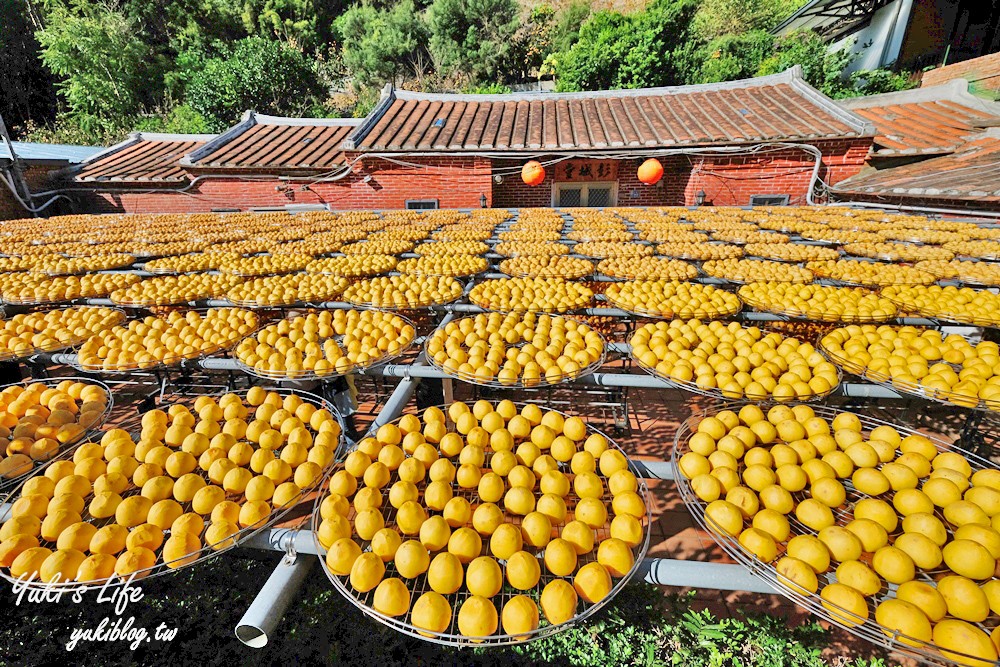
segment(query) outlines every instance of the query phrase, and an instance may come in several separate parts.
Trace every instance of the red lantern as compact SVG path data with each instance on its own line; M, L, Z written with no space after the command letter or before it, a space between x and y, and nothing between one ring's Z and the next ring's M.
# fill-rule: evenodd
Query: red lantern
M647 185L653 185L660 181L664 172L662 165L656 158L650 158L643 162L639 167L637 173L638 180Z
M537 161L532 160L526 163L522 168L521 176L524 183L533 187L541 184L544 180L546 175L544 167Z

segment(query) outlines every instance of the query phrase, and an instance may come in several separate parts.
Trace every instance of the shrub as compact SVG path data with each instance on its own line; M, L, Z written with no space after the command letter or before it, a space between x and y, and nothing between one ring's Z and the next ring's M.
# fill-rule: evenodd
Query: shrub
M202 68L192 76L186 91L186 101L192 109L203 117L211 131L221 131L235 122L244 110L251 109L263 113L297 116L309 114L316 108L325 91L316 71L315 63L300 52L284 44L261 38L248 38L238 41L220 56L205 60Z

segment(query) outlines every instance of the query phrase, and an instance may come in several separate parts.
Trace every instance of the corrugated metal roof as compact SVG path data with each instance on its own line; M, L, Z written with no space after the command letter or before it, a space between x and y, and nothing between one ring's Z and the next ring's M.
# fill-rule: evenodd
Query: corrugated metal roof
M1000 124L1000 105L977 98L967 92L968 82L959 78L944 85L841 101L841 105L875 124L878 132L873 153L876 157L947 154L956 150L970 139L982 134L984 128Z
M181 162L182 166L193 169L206 169L228 171L250 170L323 172L344 164L342 142L360 124L363 119L298 119L268 116L247 112L241 122L191 153Z
M14 150L18 158L30 162L58 163L67 164L77 164L102 151L101 147L86 146L63 144L54 144L12 141ZM0 159L13 160L10 150L6 143L0 140Z
M963 149L955 153L893 168L861 174L836 184L833 188L834 193L842 197L854 195L875 195L888 198L913 197L932 199L1000 201L1000 136L991 132L986 136L968 143Z
M664 88L555 94L524 93L509 95L451 95L412 93L387 88L378 106L344 144L348 150L399 152L408 151L496 151L509 152L547 150L566 151L693 146L871 136L875 127L804 83L798 66L778 75L724 83Z
M182 157L206 143L216 135L189 135L134 133L127 140L92 157L71 172L73 181L78 183L159 184L174 184L188 182L192 176L178 164Z

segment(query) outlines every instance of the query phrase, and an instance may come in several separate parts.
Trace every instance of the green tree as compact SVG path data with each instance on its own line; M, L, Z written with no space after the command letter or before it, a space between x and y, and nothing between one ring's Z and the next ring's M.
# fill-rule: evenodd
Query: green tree
M877 69L875 70L860 70L851 73L849 81L853 89L853 96L868 95L900 91L916 87L919 83L919 78L914 78L910 72L896 72L885 69Z
M439 73L445 76L454 76L476 82L506 82L516 77L520 69L515 56L517 50L514 38L519 26L519 8L516 0L435 0L428 9L428 23L430 31L430 50Z
M139 26L118 9L110 5L90 3L85 0L75 0L71 7L56 6L47 14L45 27L36 34L42 48L41 55L43 63L62 80L56 85L67 106L70 119L86 134L96 137L126 128L135 118L154 106L162 94L163 84L162 63L148 44L141 39Z
M844 70L857 56L847 48L831 52L827 50L827 45L818 34L808 31L800 31L786 36L777 40L773 54L762 61L756 75L766 75L784 71L795 65L801 65L804 79L813 86L832 98L851 96L853 88L848 79L844 77Z
M396 82L401 77L408 75L421 78L429 65L429 55L424 45L428 38L427 27L412 0L402 0L392 6L379 9L367 1L348 10L337 20L336 28L341 37L343 62L356 87L378 86L386 82Z
M633 88L679 84L684 81L692 57L687 45L694 40L690 32L691 21L697 7L697 0L654 0L644 11L626 15L615 12L603 11L593 14L581 27L578 41L556 63L557 88L564 91Z
M760 29L740 34L727 34L713 40L700 50L702 63L690 83L711 83L753 77L761 67L762 62L773 54L775 46L775 38L769 33Z
M241 14L244 27L250 35L257 34L277 39L301 50L312 50L321 49L331 41L331 25L348 3L344 1L318 0L244 0Z
M578 39L581 26L591 13L591 5L589 0L575 0L558 11L556 15L552 39L552 52L556 53L569 50Z
M739 35L750 31L761 30L767 31L773 28L804 4L805 0L702 0L695 18L695 29L703 38L710 39L729 34Z
M221 56L209 58L188 83L185 98L193 111L201 115L211 131L221 131L235 122L244 110L252 109L262 113L297 116L316 112L325 90L317 75L315 63L300 52L284 44L257 37L239 40Z
M533 8L520 24L513 37L514 47L509 74L518 81L537 76L546 57L552 52L556 13L550 4L542 4Z

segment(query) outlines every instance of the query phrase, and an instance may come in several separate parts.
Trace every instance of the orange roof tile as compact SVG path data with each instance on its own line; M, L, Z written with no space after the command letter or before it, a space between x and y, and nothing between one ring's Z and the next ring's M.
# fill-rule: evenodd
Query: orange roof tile
M311 172L327 171L344 164L344 157L341 146L344 139L360 123L362 119L298 119L268 116L247 112L241 122L191 153L181 163L184 167L195 170L223 171L227 172L249 170Z
M837 184L833 188L833 192L841 197L853 195L880 196L888 198L901 197L912 197L932 199L991 201L1000 201L1000 136L988 135L968 143L959 152L898 167L860 174Z
M401 152L408 151L465 151L528 152L548 149L565 151L712 145L871 136L875 127L849 111L842 108L804 82L797 67L781 74L733 82L664 88L555 94L469 95L429 94L400 91L387 87L378 106L344 143L347 150Z
M192 176L178 164L183 156L212 139L215 135L188 135L141 133L132 133L128 139L89 158L78 166L68 169L65 173L71 174L74 182L83 184L108 183L137 184L172 184L188 182Z
M840 101L841 105L875 124L878 132L873 153L874 157L895 157L913 155L937 155L953 152L971 138L981 134L984 128L1000 124L1000 105L977 98L967 92L968 82L957 79L944 85Z

